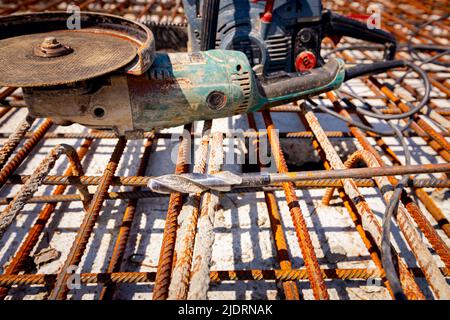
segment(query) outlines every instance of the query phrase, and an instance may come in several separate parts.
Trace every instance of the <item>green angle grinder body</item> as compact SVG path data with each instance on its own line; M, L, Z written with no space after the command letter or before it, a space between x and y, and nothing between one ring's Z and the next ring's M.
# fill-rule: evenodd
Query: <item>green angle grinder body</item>
M0 18L0 28L5 31L0 38L0 85L22 87L26 104L32 115L39 117L49 117L59 124L79 123L97 129L112 129L119 135L138 137L139 133L156 128L172 127L196 121L230 116L250 112L312 96L339 87L344 79L345 70L343 62L338 59L331 59L323 66L303 74L289 74L273 79L266 79L261 72L254 72L245 53L228 50L212 50L204 52L189 52L169 53L155 52L153 35L147 27L119 17L81 12L81 30L67 30L64 23L65 15L60 13L28 14L27 21L34 21L34 28L29 26L23 16ZM16 62L13 52L20 53Z

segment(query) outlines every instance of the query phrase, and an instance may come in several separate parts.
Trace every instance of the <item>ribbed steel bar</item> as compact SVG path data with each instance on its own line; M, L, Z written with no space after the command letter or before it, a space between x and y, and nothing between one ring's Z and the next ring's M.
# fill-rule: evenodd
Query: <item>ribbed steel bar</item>
M343 182L345 192L349 198L356 202L355 206L362 220L362 224L364 228L373 238L377 244L379 249L381 246L381 238L382 230L380 225L374 214L363 197L352 179L345 179ZM310 129L315 133L315 136L328 161L332 167L334 171L345 167L344 164L334 149L327 137L323 134L323 130L319 122L312 112L305 112L303 116ZM399 271L401 275L401 282L406 295L410 299L425 299L423 294L411 274L408 272L407 267L399 257L398 261ZM398 254L393 255L398 256Z
M402 196L402 201L421 230L429 240L433 247L438 252L445 253L446 249L442 250L445 246L442 245L442 241L434 229L429 222L424 216L416 204L407 196L405 191ZM448 233L449 226L448 221L443 212L436 205L429 195L422 189L417 187L413 187L416 194L419 199L431 213L445 233ZM365 138L363 133L358 129L350 126L350 130L354 133L358 140L365 149L370 151L376 157L380 164L385 165L384 161L369 141ZM381 137L376 137L376 142L382 149L390 159L394 165L402 166L403 164L396 155L383 140ZM333 191L332 189L328 189L323 199L326 205L328 203ZM344 116L349 116L346 111L338 107L338 103L335 103L335 110ZM397 180L393 177L388 177L392 184L396 184ZM371 126L361 115L361 119L365 124Z
M0 107L0 119L1 119L14 108L6 107ZM9 137L9 135L5 135L5 138Z
M414 130L417 135L423 138L426 143L427 143L446 160L450 162L450 144L446 141L445 136L448 132L439 133L429 125L417 114L411 124L411 129ZM361 79L370 89L375 94L382 94L397 108L404 112L409 111L409 107L385 85L380 83L375 77L369 77L369 79ZM351 62L355 61L352 56L345 53L341 53L345 58ZM405 119L406 123L409 120ZM392 72L387 74L393 74Z
M28 199L30 199L37 190L45 176L50 172L61 155L66 155L69 160L73 173L75 176L84 174L84 172L77 154L73 148L67 145L56 145L41 162L31 176L31 177L21 188L14 197L14 198L0 214L0 238L2 237L6 230L12 223L17 215L24 207ZM90 199L86 185L77 185L80 195L86 207Z
M153 293L153 300L165 300L168 296L172 269L177 257L174 257L177 232L178 224L177 220L182 208L183 202L183 195L179 193L171 193L166 218L161 248ZM177 158L177 162L175 168L175 174L180 174L187 173L189 169L190 158L190 140L185 137L181 137ZM185 132L192 132L193 124L189 124L184 127Z
M424 120L420 116L415 116L414 118L417 124L432 138L447 152L450 153L450 143L438 132L434 129ZM390 100L398 106L403 112L407 112L410 108L385 85L382 85L377 79L373 77L368 77L386 96Z
M211 271L210 276L211 282L218 283L225 281L265 281L269 280L292 281L303 281L308 280L308 271L305 269L301 269L281 270L283 269L269 270L254 269L250 270L240 270L228 271L230 270ZM95 284L126 283L130 284L143 283L153 283L157 272L116 272L114 273L80 273L80 282L83 284ZM330 280L334 279L347 280L361 280L376 279L384 277L384 273L377 269L357 268L350 268L346 269L338 268L336 269L321 269L320 271L324 279ZM43 285L51 285L55 283L56 279L56 274L22 274L18 275L0 275L0 286L9 286L16 285L20 286ZM407 270L418 277L424 277L420 268L411 268ZM445 268L441 268L441 272L447 277L450 277L450 269Z
M338 178L342 179L359 177L366 178L380 176L391 176L408 174L450 172L450 164L444 163L445 164L423 165L407 165L400 167L393 166L385 167L358 168L350 169L337 169L330 171L325 170L292 172L270 173L246 173L237 175L229 171L225 171L214 174L186 174L178 175L172 174L156 177L152 177L149 181L148 186L153 191L163 193L177 192L184 193L202 193L209 190L226 191L238 187L251 187L273 185L281 183L292 183L312 179L319 179Z
M292 220L293 222L305 265L308 271L309 279L312 291L315 299L325 300L329 298L325 283L321 276L318 262L306 225L295 191L294 185L287 181L283 186ZM289 175L288 170L280 144L279 140L275 133L276 128L273 122L269 112L263 112L264 121L268 132L269 142L271 146L272 154L274 156L278 172Z
M396 216L399 227L422 269L429 284L438 299L450 299L450 287L442 275L433 257L426 246L424 245L420 235L415 228L412 220L410 219L407 211L403 204L400 204ZM373 154L365 150L360 150L352 154L344 164L347 168L355 165L357 161L362 160L369 167L377 167L381 165ZM392 186L386 177L375 177L379 189L383 194L386 203L390 202L393 195ZM440 251L442 255L442 259L448 267L449 259L449 252L448 248L440 238L438 242Z
M172 276L169 287L168 299L175 300L184 300L187 298L193 254L198 218L200 212L201 194L194 194L189 196L183 206L178 218L179 229L178 227L175 249L176 259L172 272ZM192 172L201 174L205 173L207 168L208 151L209 147L212 121L210 120L204 122L200 144L198 152L199 158L194 167Z
M440 237L423 214L420 209L404 191L401 200L416 223L427 238L432 246L436 251L447 266L449 262L449 254L447 245L445 243ZM385 163L377 151L365 138L363 133L358 128L351 128L351 130L358 139L364 149L370 151L382 167ZM395 165L403 166L402 162L398 159L397 155L391 150L380 136L376 140L378 145L381 147L390 158ZM425 191L421 189L415 188L414 189L419 199L423 202L430 201L434 204L434 203ZM445 218L442 212L434 210L432 215L439 217L441 216ZM343 116L350 117L344 110L339 110L336 103L335 107ZM394 185L399 182L393 177L388 177L389 181ZM360 118L367 125L371 126L362 115ZM332 192L331 190L328 194Z
M337 187L342 186L341 178L345 178L345 172L356 172L347 170L345 171L339 171L339 177L327 177L326 175L306 177L301 177L299 181L292 180L297 187L314 188ZM71 185L78 183L85 185L98 185L101 180L101 176L83 176L79 177L71 176L54 176L50 175L44 179L42 185ZM417 178L409 181L407 186L417 188L446 188L450 187L449 179L425 178ZM429 167L424 169L424 167L410 166L405 169L395 170L388 169L389 173L384 170L375 174L392 175L411 173L417 174L424 173L443 172L447 171L447 167L437 166L439 167ZM117 176L113 178L111 185L118 186L146 186L153 177L139 176ZM353 177L359 187L371 187L375 186L371 174L364 174L371 178L363 178ZM30 175L12 175L7 182L9 184L24 184L30 179ZM111 199L120 198L120 192L110 194ZM8 198L1 200L2 204L8 202ZM36 201L40 201L45 196L37 197ZM273 183L273 187L280 186L280 183ZM242 188L236 186L236 192L240 191ZM311 174L318 174L317 170ZM270 188L270 186L264 186L264 188ZM360 169L356 174L361 173Z
M138 203L138 199L130 199L125 210L113 250L106 272L110 273L119 271L128 241L130 232ZM144 150L140 162L136 171L136 175L145 175L146 170L154 143L154 139L150 138L144 142ZM106 299L111 300L115 290L115 285L102 287L99 297L100 301ZM133 187L132 192L137 192L141 191L141 187Z
M197 232L194 247L194 253L192 263L187 300L206 300L210 282L210 277L209 277L213 246L215 238L214 227L215 217L216 211L220 203L218 191L207 191L203 196L201 205L200 214L197 225ZM207 174L218 173L221 169L224 161L223 134L219 132L215 132L211 134L211 139Z
M7 141L3 144L0 150L0 169L2 168L21 141L24 137L26 133L30 128L35 120L35 118L27 115L24 120L20 122L15 131L11 133L8 137Z
M117 139L117 135L115 133L107 131L96 131L88 133L64 133L52 132L45 134L44 138L49 139ZM297 132L279 132L280 138L310 139L312 137L312 133L307 131L299 131ZM144 138L171 139L175 140L184 134L174 133L162 133L144 132ZM353 138L350 133L341 131L327 131L326 133L329 138L345 139L346 138ZM266 136L267 132L261 131L255 132L250 131L241 133L244 138L251 137ZM0 138L8 138L12 133L0 133ZM234 132L223 132L225 137L234 137ZM200 138L200 134L191 134L191 138ZM25 133L25 138L31 137L32 133ZM298 112L298 108L297 110L294 112Z
M444 83L442 83L432 74L428 74L432 85L437 88L444 94L448 97L450 97L450 87ZM403 20L396 17L390 13L386 12L383 12L382 15L389 20L394 21L406 27L412 27L409 25ZM397 38L406 41L410 40L401 32L397 29L387 25L385 29L396 35ZM422 37L427 39L429 41L434 44L441 45L446 45L446 40L441 40L436 37L427 34L423 34ZM416 28L411 28L414 29Z
M442 211L425 191L418 188L413 189L420 200L446 234L448 236L450 236L450 223ZM408 205L407 207L411 215L433 245L435 247L433 239L439 239L431 229L427 220L426 220L418 207L404 195L403 200L407 201ZM366 138L363 132L359 129L355 127L349 126L350 130L366 150L370 150L377 158L380 164L384 164L383 160L376 150ZM375 136L377 143L391 159L395 165L403 165L395 154L388 147L381 137ZM432 140L428 137L424 137L425 141L446 160L450 162L449 153L442 149L436 141ZM328 97L333 103L335 110L345 117L351 117L347 110L342 108L336 98L332 93L327 93ZM375 94L380 93L380 84L374 77L370 80L362 79ZM419 133L424 133L427 131L420 127L418 123L413 122L411 127ZM396 96L396 103L402 103L403 112L409 110L409 107L403 104ZM325 202L329 201L329 197L332 190L328 190L326 194ZM360 119L369 126L370 125L361 114ZM345 54L345 58L354 61L353 57ZM386 88L388 93L393 95L392 91ZM396 183L394 178L390 177L391 182ZM379 85L373 85L374 83Z
M426 1L422 3L417 1L407 2L402 0L397 4L382 0L387 9L387 14L383 13L383 25L387 24L389 31L395 25L402 27L401 31L394 30L403 42L408 39L404 28L414 30L415 26L427 19L433 19L432 15L442 14L443 6ZM72 2L85 9L146 18L156 9L160 11L154 15L171 22L180 11L179 2L174 6L163 4L161 9L157 8L158 0L140 4L133 1L113 2L97 2L92 0ZM251 280L277 280L284 284L298 280L308 280L308 273L306 269L288 270L280 263L281 270L255 270L219 271L210 273L211 282ZM110 286L114 283L145 283L154 282L157 272L140 272L132 273L114 272L116 273L81 274L82 283L96 283ZM315 172L319 180L302 180L294 182L297 188L317 188L331 186L339 188L339 195L348 209L357 228L361 235L365 232L353 202L344 191L342 181L338 178L322 179L323 173ZM445 257L444 246L439 247L439 241L433 238L436 232L405 192L402 196L402 201L417 224L441 258ZM412 128L417 131L412 136L420 136L445 159L449 161L450 153L444 137L450 136L450 132L429 131L435 136L430 136L427 123L422 127L413 122ZM382 269L334 269L321 271L324 279L354 279L364 280L376 277L384 276ZM64 2L60 0L46 2L38 0L27 0L0 8L0 12L52 10ZM424 190L416 189L420 199L445 231L448 224L447 218L438 216L442 212ZM40 284L54 285L57 275L18 275L6 280L29 285L36 281ZM147 197L167 196L148 191L128 192L105 192L105 199L139 199ZM98 132L91 134L61 134L51 133L44 135L44 139L61 138L87 138L116 139L115 134L104 132ZM58 201L80 201L80 196L75 194L61 195L56 194L51 196L38 196L30 198L26 203L40 203L44 201L53 202L47 205L54 205ZM145 186L151 177L113 177L112 185ZM449 187L447 179L417 179L411 182L411 187L417 188L426 187ZM64 178L62 184L57 186L56 190L78 182L84 185L100 185L101 177L84 177L78 179L71 177ZM440 93L449 97L450 91L446 77L430 70L431 80ZM247 192L264 191L266 195L275 190L280 190L280 182L272 185L261 187L235 187L229 192ZM375 138L378 145L392 161L394 165L401 165L396 156L384 141L369 132L368 136ZM279 138L316 139L311 131L281 133ZM348 139L362 139L352 132L326 132L327 138ZM440 110L434 100L437 96L433 95L429 105L438 116L432 119L440 119L444 123L442 116L449 116L449 110ZM376 187L372 174L365 179L353 179L358 187ZM404 111L390 101L388 107L379 109L382 113L397 114ZM433 35L420 32L416 38L420 41L430 40L436 42L443 41L443 33L434 41ZM30 176L14 176L9 173L12 182L24 183ZM370 249L370 237L363 238L373 258L376 254L376 244ZM433 25L448 32L449 28L447 21L442 21ZM181 206L183 197L181 194L172 194L175 204ZM273 111L288 112L299 112L288 106L284 106ZM268 134L264 132L250 133L245 133L245 137L258 137ZM416 276L424 276L420 267L408 270ZM409 11L405 5L421 10L423 18L419 20L416 11ZM177 260L176 253L170 255L169 281L172 263ZM52 176L45 181L53 184L61 178ZM156 138L171 139L175 137L170 134L162 134ZM416 91L405 82L404 87L411 94ZM387 77L379 78L388 81L395 78L391 72ZM0 204L8 204L12 198L0 199ZM8 112L11 108L0 109L0 116ZM380 99L381 96L372 97L364 95L364 99ZM374 84L367 81L369 88L378 89ZM367 10L366 6L361 1L359 9ZM349 9L349 7L340 3L338 8ZM26 133L24 138L31 138L34 133ZM10 134L0 134L0 138L8 138ZM276 202L268 206L269 211L276 206ZM177 225L176 221L169 225L176 230ZM442 269L443 274L448 277L448 269ZM395 181L395 177L389 176L389 182ZM11 106L15 106L16 100L11 100ZM370 171L360 171L368 176ZM0 277L0 284L7 278ZM280 175L276 179L284 179Z
M127 200L134 199L155 198L168 197L170 195L158 193L151 191L124 191L122 192L109 192L107 195L105 200ZM296 188L307 188L311 189L334 188L342 187L341 179L326 179L322 180L313 180L299 181L294 183ZM67 202L82 201L82 197L77 194L69 194L65 195L51 195L35 196L26 201L28 203L50 203ZM416 188L450 188L450 180L446 179L417 179L409 181L408 186ZM251 187L233 188L228 193L272 192L284 189L282 187L279 183L274 185L259 187ZM354 179L356 185L360 188L367 188L376 187L375 182L371 179ZM5 198L0 198L0 205L8 205L13 199L13 197L9 197ZM127 185L126 183L122 184L118 178L112 185ZM71 184L61 184L61 186L67 186ZM91 198L94 194L90 194Z
M298 106L287 105L279 107L274 107L270 109L270 113L277 112L284 113L299 112ZM450 111L446 108L440 108L430 100L430 106L435 106L432 111L445 119L450 115ZM375 107L380 113L385 114L400 114L404 112L400 109L396 108ZM385 97L375 97L369 96L359 95L361 98L369 100L370 99L385 99ZM403 86L407 91L412 92L416 92L416 89L404 83ZM321 110L314 111L318 114L325 113ZM442 135L449 136L449 132L444 132ZM416 133L411 133L411 136L420 136ZM349 110L350 113L356 113L356 111ZM347 95L346 92L342 92L343 95ZM386 72L389 74L394 74L391 72ZM394 79L397 79L397 77L390 77Z
M31 227L19 249L3 273L6 275L16 274L20 272L24 264L38 241L42 231L45 227L56 207L56 203L49 203L41 210L33 226ZM93 141L91 138L87 140L83 141L77 152L80 162L87 153ZM62 195L68 186L60 185L55 188L52 194L53 196ZM6 297L9 288L3 286L0 290L0 299L4 299ZM65 175L73 175L72 167L70 167L65 171ZM76 195L79 199L80 202L82 199L80 195Z
M60 272L58 275L57 280L53 289L49 296L49 300L60 300L65 299L69 290L67 285L71 274L68 271L71 266L78 266L84 253L98 216L102 208L103 202L110 186L111 181L117 168L126 145L126 138L120 137L115 147L113 153L103 174L102 179L92 200L88 210L78 232L72 247Z
M131 16L138 21L144 16L150 16L159 20L166 19L173 23L175 18L185 21L181 5L181 2L172 3L156 0L144 2L134 1L123 1L119 2L113 1L82 0L78 1L71 1L69 4L76 5L82 10L100 12L124 16ZM46 10L65 9L68 2L61 0L48 1L40 0L26 0L10 6L0 7L0 15L6 15L22 11L41 12ZM168 5L171 10L168 10Z
M265 191L264 194L266 204L270 221L271 230L276 252L276 257L281 269L292 269L292 264L289 257L289 252L285 235L282 226L281 217L275 195L273 191ZM281 282L285 298L288 300L298 300L300 299L298 287L294 281L283 281ZM259 155L259 146L260 142L257 138L253 143L253 147L255 147L255 152L257 155L257 160L260 171L264 168L261 163ZM254 116L251 112L247 116L248 123L250 128L256 131L257 127Z
M43 137L45 133L49 130L53 123L50 119L46 119L36 130L33 134L24 144L17 152L14 157L9 160L0 171L0 187L1 189L9 177L21 164L30 153L34 147L38 144Z
M436 122L444 128L450 131L450 120L445 117L448 113L448 111L439 107L433 100L439 97L433 97L431 96L426 106L420 110L420 112ZM408 79L403 79L400 86L407 91L412 97L421 97L421 92L408 83ZM393 106L390 108L375 108L380 112L384 114L396 114L403 113L402 109ZM347 61L356 63L358 59L351 55L345 51L338 53L338 54L344 57ZM373 52L368 52L361 50L360 53L369 59L375 61L378 59ZM389 71L385 72L389 79L396 80L401 80L396 74L396 72ZM410 56L403 52L398 52L398 56L406 60L410 59ZM377 91L373 91L377 99L385 100L385 96L381 92L378 95ZM367 79L361 79L367 84L369 88L373 89L371 83L368 83ZM448 136L449 131L440 133L444 136ZM383 81L382 76L377 76L377 78ZM364 99L369 97L358 95ZM350 112L356 112L353 110L347 110ZM331 40L329 42L335 47ZM370 97L370 99L375 99L374 97ZM427 74L431 74L428 70Z
M368 251L370 256L378 270L383 273L385 272L381 261L380 252L378 248L378 245L374 238L365 229L363 225L363 220L360 213L360 210L356 205L357 202L349 197L342 185L341 187L338 187L339 195L357 231ZM325 170L332 170L332 166L317 138L315 136L312 140L312 146L317 152L323 163ZM383 276L382 280L384 285L387 289L391 297L394 298L394 294L387 278ZM298 114L298 115L306 129L310 127L304 113L302 112ZM362 210L361 213L365 213Z
M4 88L1 89L3 89L0 93L0 102L1 102L7 98L9 96L14 93L17 89L18 88L12 87L8 87Z

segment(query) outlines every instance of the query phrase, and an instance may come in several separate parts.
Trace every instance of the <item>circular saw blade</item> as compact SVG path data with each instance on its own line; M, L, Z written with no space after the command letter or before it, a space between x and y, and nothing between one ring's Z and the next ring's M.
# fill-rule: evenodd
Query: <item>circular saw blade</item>
M0 40L0 86L21 87L32 87L53 86L77 82L97 77L120 69L129 63L136 57L137 47L128 39L118 37L108 33L101 32L70 30L65 30L19 36ZM60 43L73 49L71 53L57 57L39 57L34 54L34 48L42 43L46 37L55 37Z

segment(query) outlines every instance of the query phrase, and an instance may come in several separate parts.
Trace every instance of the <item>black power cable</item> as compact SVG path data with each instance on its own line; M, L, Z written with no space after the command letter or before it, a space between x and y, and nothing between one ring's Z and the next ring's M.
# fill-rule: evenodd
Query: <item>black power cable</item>
M346 74L346 81L357 77L381 73L395 68L406 67L417 73L423 82L425 92L420 102L414 107L407 112L401 113L402 114L388 115L371 112L363 109L359 109L359 112L367 116L374 118L388 120L402 119L410 117L419 112L428 102L431 92L431 84L428 75L424 70L412 63L404 60L395 60L391 61L378 62L371 64L363 64L347 69Z
M371 75L384 72L392 69L396 67L405 67L409 68L418 74L423 83L425 91L421 99L416 106L412 106L409 111L399 114L388 115L371 112L362 108L357 107L357 111L367 116L384 120L394 120L411 118L425 106L429 100L431 92L431 84L428 75L419 67L410 62L401 60L395 60L391 61L387 61L370 64L358 65L354 67L347 69L346 74L346 81L357 77ZM390 131L376 129L354 120L343 116L336 112L324 106L314 103L311 99L307 100L315 107L351 125L359 128L365 131L373 132L383 136L392 136L397 134L394 130ZM410 119L407 125L398 130L402 132L406 131L412 122L412 119ZM366 102L362 101L364 105L368 105Z

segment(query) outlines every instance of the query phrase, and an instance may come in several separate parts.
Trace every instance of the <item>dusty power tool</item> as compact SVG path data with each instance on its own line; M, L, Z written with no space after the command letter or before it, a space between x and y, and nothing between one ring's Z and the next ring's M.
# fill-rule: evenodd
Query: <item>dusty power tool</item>
M272 22L262 34L252 25L262 27L254 18L258 16L253 6L249 12L251 18L245 28L254 39L261 37L256 47L261 48L260 59L252 58L252 54L230 49L237 49L244 45L243 40L244 29L237 29L239 44L233 40L222 49L176 53L156 53L154 35L145 25L112 15L80 12L80 29L68 29L67 22L74 17L65 12L39 13L14 15L0 18L0 86L22 87L25 101L32 115L38 117L48 117L58 124L70 124L74 122L98 129L112 129L119 135L139 138L139 133L156 128L171 127L195 121L229 116L258 110L313 96L339 87L343 81L367 71L364 66L360 69L345 69L343 61L334 58L325 62L320 59L320 41L334 29L337 36L350 34L352 29L364 30L364 39L386 44L391 51L395 48L395 40L382 30L369 30L364 24L346 19L336 19L329 13L321 13L321 7L313 7L313 18L304 17L304 6L297 18L286 6L290 2L285 1L274 9ZM294 72L288 67L268 73L275 63L270 47L270 35L284 29L286 37L303 39L302 33L311 28L311 47L298 45L289 49L291 59L301 50L312 53L317 59L310 67ZM370 72L382 71L392 66L381 65L377 68L372 65ZM222 20L232 14L224 6ZM313 1L299 1L306 5ZM194 21L191 30L196 31ZM285 20L289 25L279 24Z

